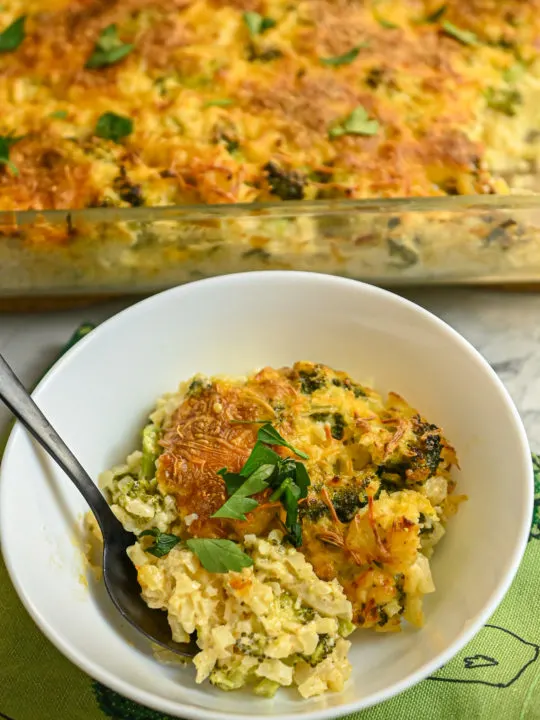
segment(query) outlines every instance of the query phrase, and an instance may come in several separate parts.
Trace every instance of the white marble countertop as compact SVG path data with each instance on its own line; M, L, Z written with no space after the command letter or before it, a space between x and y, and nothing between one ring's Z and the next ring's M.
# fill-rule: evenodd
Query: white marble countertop
M424 290L406 293L407 297L425 307L448 322L470 341L489 361L505 383L513 398L524 421L533 450L540 452L540 294L493 292L477 290ZM31 385L51 362L79 324L85 321L99 323L125 306L126 302L120 301L71 311L37 314L0 314L0 351L27 385ZM8 412L0 405L0 428L4 427L8 419Z

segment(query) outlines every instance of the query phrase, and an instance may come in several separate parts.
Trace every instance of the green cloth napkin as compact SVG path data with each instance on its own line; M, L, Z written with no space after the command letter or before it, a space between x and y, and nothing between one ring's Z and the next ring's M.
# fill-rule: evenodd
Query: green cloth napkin
M373 708L348 716L347 720L540 720L540 457L532 455L535 474L535 510L528 545L518 574L505 599L487 624L462 652L431 677L404 693ZM41 633L24 610L9 580L4 564L0 560L0 718L7 720L172 720L168 716L136 704L88 677L60 654ZM73 336L63 352L91 330L91 324L84 324Z

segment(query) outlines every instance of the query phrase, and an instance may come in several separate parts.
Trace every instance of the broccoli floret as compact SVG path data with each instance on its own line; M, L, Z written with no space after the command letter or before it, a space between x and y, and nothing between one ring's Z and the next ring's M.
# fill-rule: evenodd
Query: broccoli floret
M275 163L271 161L265 165L263 169L266 173L269 186L272 194L276 195L283 200L299 200L304 198L304 187L306 183L305 176L298 172L293 170L285 170Z
M311 371L299 371L299 375L301 384L301 393L309 395L326 386L326 379L316 368Z
M311 607L303 606L297 606L294 598L288 592L282 592L279 598L280 607L294 617L306 623L314 619L315 615L315 611Z
M235 646L241 654L257 657L261 657L264 655L265 643L265 637L259 633L253 633L251 634L244 634L236 640Z
M191 382L188 387L186 394L189 397L197 396L203 392L211 387L211 383L205 378L196 376Z
M254 688L254 693L259 696L270 698L273 697L280 686L277 682L264 678Z
M363 507L367 504L367 500L363 501L361 500L357 491L352 488L342 488L336 490L332 495L332 502L339 520L344 523L348 523L352 520L359 508Z
M144 199L142 193L141 185L133 183L124 175L121 175L114 180L114 188L122 200L128 203L133 207L138 207L144 205Z
M346 424L343 415L340 413L314 413L310 416L314 421L323 422L328 422L330 425L332 437L340 441L343 437L344 431Z
M496 88L488 87L485 94L488 107L494 110L510 117L516 115L518 107L522 102L523 99L521 93L513 89Z
M332 382L335 386L344 388L353 392L356 398L362 397L366 397L366 392L361 386L347 378L346 379L334 378L333 377Z
M408 443L409 456L393 462L388 462L378 468L378 472L381 482L381 489L386 489L390 492L400 489L411 483L423 482L436 473L441 460L442 443L439 428L435 425L422 422L420 416L413 417L413 430L415 437L414 441Z
M230 664L225 668L216 667L210 674L209 679L211 683L222 690L227 691L235 690L243 687L252 676L252 668L246 668L242 661L244 659L240 656L236 656Z
M329 508L323 501L314 501L310 499L309 501L300 505L299 512L301 520L308 520L311 522L317 522L322 517L329 514Z
M356 627L351 621L340 618L338 620L338 631L340 636L345 637L349 636L356 628Z
M311 656L305 656L304 659L313 667L320 663L331 654L335 646L335 639L326 634L322 634L320 638L315 650Z
M283 57L283 52L277 48L272 47L268 47L265 49L258 49L252 44L248 51L248 60L251 62L257 61L262 62L270 62L273 60Z

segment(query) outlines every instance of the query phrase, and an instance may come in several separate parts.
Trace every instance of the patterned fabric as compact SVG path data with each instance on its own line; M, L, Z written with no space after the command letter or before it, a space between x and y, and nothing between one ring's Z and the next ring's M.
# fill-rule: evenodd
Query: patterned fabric
M349 716L346 720L540 720L540 456L532 455L535 478L535 505L528 546L516 578L504 600L490 620L463 651L432 676L401 695L375 707ZM7 720L172 720L170 716L142 707L89 678L60 654L44 637L24 610L9 580L4 563L0 561L0 718ZM85 324L73 335L63 352L91 330L92 326Z

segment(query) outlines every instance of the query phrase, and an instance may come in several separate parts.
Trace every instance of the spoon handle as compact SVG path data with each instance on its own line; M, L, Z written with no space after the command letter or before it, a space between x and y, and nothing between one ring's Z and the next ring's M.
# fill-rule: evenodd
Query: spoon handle
M76 458L46 418L30 396L2 355L0 353L0 398L12 412L63 470L81 493L94 513L104 535L119 524L103 496Z

